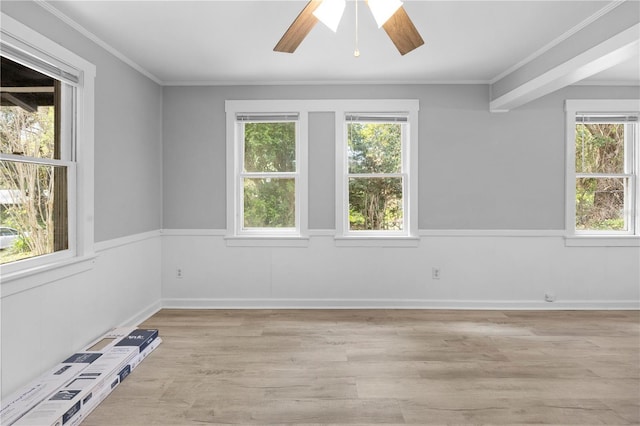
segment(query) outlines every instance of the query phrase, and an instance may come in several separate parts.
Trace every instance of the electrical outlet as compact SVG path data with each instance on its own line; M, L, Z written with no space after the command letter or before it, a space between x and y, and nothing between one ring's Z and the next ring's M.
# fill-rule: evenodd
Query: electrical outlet
M439 280L441 277L441 272L440 268L436 267L433 267L432 270L432 279L437 280Z
M182 268L176 268L176 278L181 279L184 277L183 270Z

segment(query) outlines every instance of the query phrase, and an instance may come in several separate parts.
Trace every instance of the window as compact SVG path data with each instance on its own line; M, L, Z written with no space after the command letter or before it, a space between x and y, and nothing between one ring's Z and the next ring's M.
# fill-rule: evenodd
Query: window
M227 245L283 245L304 246L308 244L308 119L311 112L333 113L335 118L335 139L325 141L336 145L336 177L335 186L336 208L336 245L352 245L415 246L419 240L417 236L417 189L418 101L401 99L371 100L324 99L320 100L229 100L225 101L227 152Z
M239 224L241 233L265 230L276 230L297 231L296 187L297 175L297 114L277 116L252 116L240 115L236 117L239 127L238 131L240 148L239 155L242 167L239 172L240 208L242 218Z
M241 101L227 101L227 111L233 133L230 137L232 143L227 154L233 155L230 180L232 184L229 190L230 201L234 207L228 222L232 225L229 231L230 237L300 237L306 228L306 197L305 176L306 136L302 130L307 115L293 109L276 111L269 108L268 102L253 101L248 104Z
M567 101L567 156L568 162L567 195L567 223L570 235L583 236L634 236L639 234L640 226L638 215L638 177L639 155L638 132L638 101L616 101L602 100L600 101Z
M25 272L41 271L92 255L93 234L92 221L93 213L92 182L93 164L93 90L94 66L3 14L2 18L0 108L0 225L4 231L0 259L4 281L23 276ZM8 229L13 235L4 235Z
M417 102L409 101L372 101L368 104L364 101L362 106L377 110L358 110L341 112L337 118L341 122L336 126L343 132L338 136L337 221L338 235L347 238L388 238L399 237L403 238L416 236L416 204L417 118ZM402 109L395 110L394 104L396 108L401 105Z
M75 172L75 164L70 159L69 143L63 143L61 134L70 134L71 117L63 116L65 100L73 96L73 87L2 56L0 74L1 78L0 99L0 152L4 153L0 166L0 190L3 194L1 209L0 226L15 228L19 234L11 246L4 248L0 254L0 263L6 263L69 249L68 215L69 175Z
M403 157L406 136L406 116L361 116L350 114L346 116L347 138L347 153L348 231L383 231L404 233L404 213L405 212L407 175L405 171Z

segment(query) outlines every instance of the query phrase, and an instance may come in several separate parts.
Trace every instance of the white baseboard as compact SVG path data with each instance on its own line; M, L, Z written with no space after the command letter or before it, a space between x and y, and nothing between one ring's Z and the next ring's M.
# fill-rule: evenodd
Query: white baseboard
M133 326L137 326L149 318L162 309L162 304L160 300L157 300L145 308L140 311L121 323L118 327Z
M495 301L481 300L477 301L463 300L411 300L389 299L345 299L341 300L335 299L223 299L201 298L196 299L178 298L162 299L162 308L171 309L443 309L466 310L640 310L640 302L616 300L547 302L541 301Z

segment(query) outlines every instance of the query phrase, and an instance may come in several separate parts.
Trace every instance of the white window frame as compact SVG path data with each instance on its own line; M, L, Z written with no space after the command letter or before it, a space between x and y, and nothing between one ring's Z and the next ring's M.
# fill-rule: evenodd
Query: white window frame
M2 27L0 31L1 44L7 48L2 55L64 82L66 75L75 75L78 81L75 85L75 104L72 112L73 116L72 134L68 140L73 144L73 149L66 150L71 156L67 154L59 161L59 165L67 166L68 173L68 210L69 248L58 252L14 262L0 266L0 275L2 275L2 292L4 296L74 274L92 267L94 255L94 198L93 194L94 182L94 89L96 70L94 65L2 12ZM14 155L2 154L2 159L19 160ZM34 67L34 63L43 65Z
M308 244L308 176L307 163L308 141L308 110L303 101L271 100L229 100L225 101L227 140L227 244L233 246L279 245L288 246L302 246ZM240 115L258 116L285 115L297 114L296 127L296 172L274 173L273 177L289 177L295 179L295 198L296 226L292 228L260 228L244 229L243 218L243 179L247 177L260 177L261 173L247 173L243 172L244 150L244 124L236 118Z
M419 101L411 99L391 99L387 100L365 100L343 101L340 106L335 112L336 148L336 244L346 246L416 246L418 242L418 190L417 186L418 178L418 121ZM352 114L394 116L407 116L407 121L403 127L402 156L403 168L402 172L404 189L403 197L404 219L403 231L350 231L348 222L349 212L349 176L347 153L348 144L347 140L348 122L345 117Z
M632 138L625 136L625 143L626 165L629 177L629 186L625 195L625 204L629 202L629 210L627 219L630 229L623 231L577 230L575 226L576 208L575 204L576 190L575 186L578 175L575 169L575 153L576 117L581 114L585 115L603 113L640 113L640 100L636 99L585 99L583 100L566 100L565 104L566 166L566 176L565 237L566 245L573 246L640 246L640 137L637 123L635 127L636 131Z

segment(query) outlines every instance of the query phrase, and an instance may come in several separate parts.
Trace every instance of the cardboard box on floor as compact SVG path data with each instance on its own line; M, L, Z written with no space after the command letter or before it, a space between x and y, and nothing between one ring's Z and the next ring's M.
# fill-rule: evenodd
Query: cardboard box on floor
M101 401L130 373L133 364L134 369L143 358L159 344L158 330L140 330L136 329L113 344L109 344L105 352L71 381L48 398L40 403L17 421L15 426L60 426L68 424L72 420L80 420L96 407L91 400L95 397Z
M0 425L11 425L40 402L46 399L99 358L103 352L113 346L137 328L135 327L114 328L102 336L102 337L88 345L85 349L73 355L43 374L27 385L2 400L0 408ZM99 343L102 350L95 349Z
M104 386L100 389L92 389L92 395L88 400L84 397L83 402L77 415L71 417L69 422L64 426L77 426L126 378L149 354L159 346L162 340L159 336L145 348L144 351L132 360L128 367L126 367L110 379L106 381L107 386Z

